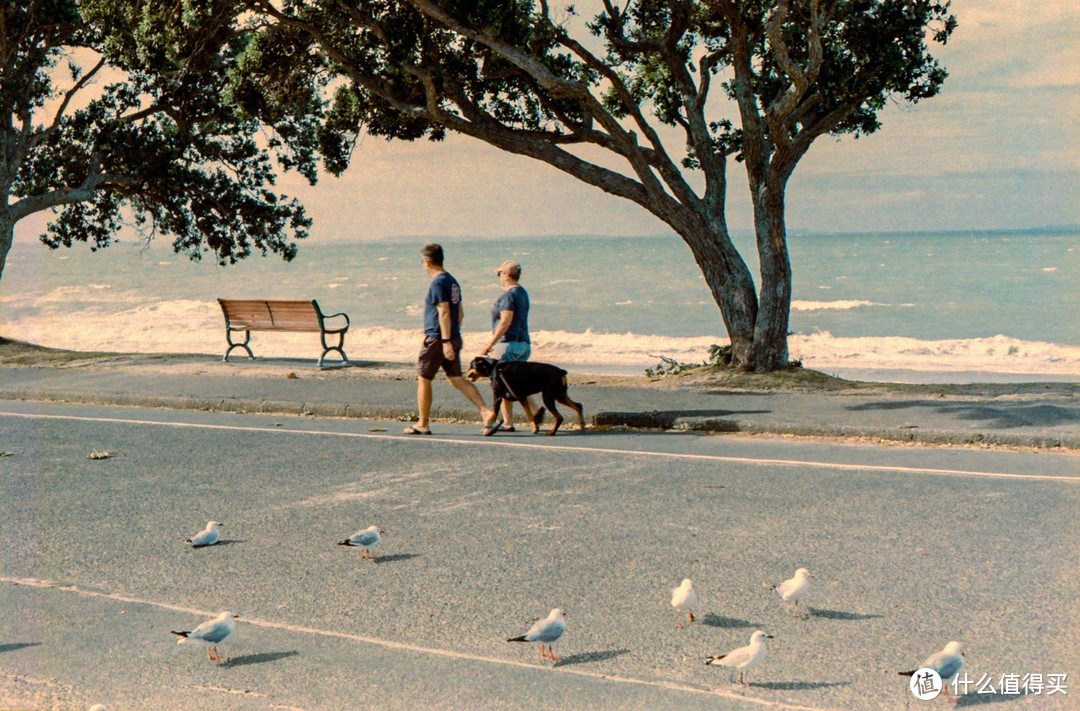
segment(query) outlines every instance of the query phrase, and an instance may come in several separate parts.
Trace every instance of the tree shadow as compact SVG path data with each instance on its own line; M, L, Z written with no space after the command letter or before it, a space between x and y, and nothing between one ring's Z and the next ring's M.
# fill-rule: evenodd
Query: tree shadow
M413 558L420 557L420 554L410 553L399 553L395 554L374 556L373 563L377 564L398 562L408 560Z
M885 617L881 614L866 614L842 611L822 609L811 607L807 607L810 617L816 617L833 620L865 620Z
M957 697L956 707L976 706L981 705L1001 702L1014 701L1028 696L1024 693L1014 694L1005 694L999 691L992 693L967 693Z
M557 667L585 663L608 660L631 652L627 649L619 649L617 650L611 650L581 653L562 658L552 666Z
M794 691L809 690L850 685L852 681L824 682L800 681L786 681L782 682L749 682L747 686L778 691Z
M750 621L718 615L714 613L708 613L701 618L701 623L707 626L728 629L734 629L756 627L760 625Z
M249 654L229 659L219 666L230 668L271 662L290 657L298 656L299 652L295 650L290 651L253 654Z
M978 422L988 427L1002 429L1024 426L1052 426L1070 422L1080 421L1080 408L1046 404L1032 405L1024 403L995 403L991 405L972 403L947 404L932 400L911 400L870 402L846 407L852 411L880 410L884 411L921 408L932 410L973 422Z
M28 647L39 646L42 644L38 642L22 642L20 643L14 643L0 644L0 653L15 651Z

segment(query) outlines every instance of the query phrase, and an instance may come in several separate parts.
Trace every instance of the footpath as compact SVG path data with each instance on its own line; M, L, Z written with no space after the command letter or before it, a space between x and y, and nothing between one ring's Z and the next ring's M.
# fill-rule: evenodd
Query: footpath
M686 383L675 377L659 380L570 375L570 396L584 405L587 423L593 428L640 428L669 431L768 434L832 438L865 438L897 443L998 446L1080 451L1080 383L1062 383L934 387L875 386L828 391L810 389L775 391L737 390L706 382ZM263 359L225 363L213 355L102 355L72 359L0 364L0 399L300 415L411 420L416 412L416 380L410 365L358 362L347 367L319 369L313 360ZM433 420L478 421L476 410L440 374L435 382ZM479 382L480 393L490 400L487 382Z

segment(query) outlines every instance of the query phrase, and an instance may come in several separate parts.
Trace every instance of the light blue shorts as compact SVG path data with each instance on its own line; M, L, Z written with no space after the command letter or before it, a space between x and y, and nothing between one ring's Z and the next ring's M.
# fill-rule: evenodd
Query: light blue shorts
M528 360L531 353L531 344L527 342L498 342L493 349L493 355L500 361L524 361Z

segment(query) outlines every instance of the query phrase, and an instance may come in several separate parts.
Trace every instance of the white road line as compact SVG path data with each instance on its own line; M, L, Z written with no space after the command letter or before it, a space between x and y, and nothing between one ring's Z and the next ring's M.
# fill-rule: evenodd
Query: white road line
M715 690L673 682L636 678L554 667L550 667L504 659L422 646L342 632L313 628L240 615L239 622L255 626L311 635L348 640L398 650L503 666L520 668L556 674L567 674L609 682L654 687L670 691L722 696L767 707L805 711L819 711L820 707L812 707L749 697L733 692L719 689ZM101 598L125 603L145 605L201 617L214 617L218 612L197 609L175 604L80 588L76 585L62 584L31 578L0 577L0 582L38 589L52 590L87 597Z
M448 442L468 446L507 447L538 449L547 451L586 452L592 453L776 466L823 468L821 469L922 474L938 476L1013 479L1035 481L1056 481L1080 484L1080 477L994 472L891 465L854 464L808 460L745 457L575 446L551 444L528 444L485 438L477 440L446 437L424 437L393 434L344 432L325 430L212 424L66 415L0 412L0 416L34 419L45 419L200 429L277 434L370 439L444 445Z

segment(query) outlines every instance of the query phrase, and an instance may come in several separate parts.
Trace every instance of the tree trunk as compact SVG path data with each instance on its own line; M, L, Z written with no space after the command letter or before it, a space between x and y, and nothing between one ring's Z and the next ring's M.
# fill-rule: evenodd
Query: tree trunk
M758 301L757 319L754 326L753 349L753 367L758 372L769 372L788 366L788 351L787 336L789 328L792 276L786 239L784 187L769 187L759 192L754 205L755 230L760 263L761 286Z
M7 211L0 209L0 279L2 276L8 254L12 246L15 222L15 217Z
M703 228L681 230L680 235L691 251L720 310L733 350L732 366L753 367L754 327L758 311L752 276L745 263L727 236Z

